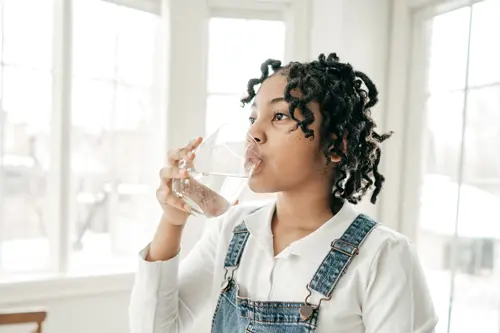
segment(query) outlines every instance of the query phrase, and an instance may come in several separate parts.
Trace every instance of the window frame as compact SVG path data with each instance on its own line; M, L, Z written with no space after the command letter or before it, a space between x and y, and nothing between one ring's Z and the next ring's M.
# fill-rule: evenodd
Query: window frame
M47 220L53 221L47 225L47 235L50 247L50 253L48 273L34 275L30 283L63 279L72 279L68 274L71 234L74 209L71 197L71 140L64 139L71 136L71 123L72 86L73 76L72 70L73 18L73 0L53 0L53 34L52 57L52 81L51 140L50 147L51 165L48 176L48 192L51 196L47 204ZM158 15L159 10L152 10L160 5L160 1L152 0L100 0L104 2L111 2L117 5L150 12ZM4 286L15 285L16 281L9 282L11 277L1 277L0 293L4 296ZM0 118L0 139L5 135L4 124ZM104 275L112 275L121 276L122 274L110 273ZM3 156L3 145L0 145L0 152ZM8 300L2 297L2 303ZM0 186L0 194L4 189ZM45 275L51 276L46 280ZM0 201L4 196L0 195Z
M420 190L420 185L423 179L423 143L420 137L423 133L426 116L422 111L425 107L425 101L428 96L426 85L428 67L426 63L429 45L429 31L425 31L425 22L435 16L465 7L471 6L484 0L449 0L445 1L429 1L427 5L413 9L412 17L412 38L410 64L408 75L408 92L407 96L409 108L405 118L403 151L402 160L401 198L402 206L400 212L400 231L411 238L415 239L418 226L418 221ZM464 88L465 96L470 88L466 81ZM461 147L460 157L460 163L463 164L463 147ZM470 52L470 36L469 36L467 52ZM466 108L464 103L462 116L465 116Z
M399 231L415 241L418 249L418 236L420 208L420 201L425 168L425 141L421 139L426 127L426 109L425 105L429 94L426 83L428 78L428 54L430 46L430 29L426 29L427 22L434 17L462 8L470 7L485 0L454 0L436 1L416 0L409 2L421 4L411 10L411 35L409 64L407 72L406 96L408 109L405 116L403 129L404 139L402 152L400 193L401 193L399 213ZM469 26L467 46L467 62L465 67L464 88L457 90L463 92L463 103L460 117L462 117L460 149L458 159L460 163L457 167L458 175L457 184L463 184L465 157L465 145L468 137L467 132L468 95L476 88L469 83L469 72L471 48L471 32L473 28L473 10L471 9L469 15ZM461 191L457 191L456 195L453 199L456 203L456 212L454 218L455 228L452 243L452 251L457 254L458 246L458 223L460 215L460 206ZM450 271L451 286L449 291L451 296L456 292L455 285L455 277L458 265L457 256L453 255ZM452 328L452 312L455 304L454 300L448 300L447 332Z
M50 263L52 271L49 277L37 277L26 281L14 279L0 282L1 304L13 304L50 298L54 299L108 292L129 291L133 281L134 272L120 273L101 273L94 275L75 276L66 274L68 266L70 221L73 210L69 205L70 182L66 181L70 176L70 142L60 139L71 136L71 112L62 112L71 108L72 75L70 70L72 63L72 16L72 0L54 0L54 24L53 65L57 64L53 69L53 110L51 122L53 127L54 143L51 148L52 159L55 163L50 172L49 177L55 201L50 204L50 219L57 222L50 224L49 241L53 250ZM158 136L162 149L185 141L198 133L200 128L205 128L204 109L199 108L201 99L205 104L207 96L205 74L200 74L199 68L206 70L206 60L208 36L208 27L207 20L198 21L196 16L183 21L175 18L188 11L190 6L183 1L170 2L165 0L101 0L156 14L162 17L159 30L168 37L164 40L158 40L159 53L154 58L160 74L154 78L154 112L159 112L160 123L166 127L166 131ZM310 4L308 0L294 0L274 2L267 2L228 0L197 0L196 5L203 6L200 10L203 19L208 19L211 12L239 17L244 11L253 15L278 15L284 19L287 30L287 37L285 49L285 62L289 59L305 60L309 59L309 12ZM187 109L194 109L195 117L203 121L188 130L182 128L171 113L164 111L180 109L176 96L182 97L187 84L201 79L205 89L191 99L195 106L181 104ZM203 33L199 43L195 40L196 47L190 44L186 46L185 41L173 36L171 31L183 31L186 24L194 27L191 31L201 28ZM180 75L174 68L188 68L193 69ZM194 59L185 57L186 47L193 51L187 53L196 55ZM191 226L197 227L197 221L192 221ZM182 242L190 243L190 238ZM62 282L66 288L60 288Z

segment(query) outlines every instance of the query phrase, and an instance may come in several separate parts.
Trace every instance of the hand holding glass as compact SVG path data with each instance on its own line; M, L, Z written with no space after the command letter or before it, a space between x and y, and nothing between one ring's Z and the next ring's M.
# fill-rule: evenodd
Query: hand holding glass
M192 208L192 212L196 215L204 215L208 217L217 217L228 211L236 202L256 167L261 164L259 147L252 137L245 133L241 135L241 128L235 124L228 123L222 126L213 134L203 141L195 152L196 158L191 162L181 160L178 167L185 168L188 172L188 177L184 179L175 179L172 183L172 190L177 196L182 198Z

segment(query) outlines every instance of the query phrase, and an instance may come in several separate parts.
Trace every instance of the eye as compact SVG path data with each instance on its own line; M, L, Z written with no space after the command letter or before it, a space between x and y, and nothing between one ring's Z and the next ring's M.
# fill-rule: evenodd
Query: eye
M277 112L274 114L273 121L277 120L275 121L280 121L290 118L287 114L281 112Z
M255 120L256 120L255 117L249 117L249 120L250 124L254 124Z

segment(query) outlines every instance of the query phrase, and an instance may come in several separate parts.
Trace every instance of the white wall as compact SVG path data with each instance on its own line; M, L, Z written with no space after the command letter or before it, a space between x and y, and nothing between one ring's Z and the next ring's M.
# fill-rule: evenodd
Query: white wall
M373 81L379 90L379 103L372 111L381 131L385 130L383 125L386 112L388 68L390 33L392 6L392 0L313 0L312 5L311 31L310 38L310 57L315 58L321 53L327 54L335 51L342 61L349 62L357 69L367 74ZM361 210L375 217L382 219L384 223L390 226L395 226L394 221L386 221L379 213L378 209L369 202L368 197L360 205ZM391 179L390 175L387 175L387 182L398 182L400 179ZM385 192L382 193L380 202Z
M375 108L374 115L383 128L386 124L399 126L400 120L387 117L386 107L389 103L389 109L394 108L398 101L390 100L388 77L399 77L393 73L394 67L389 65L388 60L394 46L390 44L392 4L391 0L312 0L308 9L310 14L309 25L308 58L316 58L319 53L337 52L341 60L348 61L356 68L368 74L377 85L381 93L379 106ZM170 75L170 79L164 83L167 97L158 102L168 111L168 130L165 138L168 146L177 146L204 131L206 66L206 57L200 55L206 50L208 9L206 0L189 0L189 8L184 1L164 1L163 14L172 20L170 25L163 27L170 31L170 39L164 42L169 52L163 55L168 61L168 68L161 68L160 72ZM128 290L114 290L86 296L81 294L56 298L48 296L26 303L16 304L11 301L4 303L0 293L0 307L9 306L43 306L50 310L45 332L52 333L101 333L127 333L127 319L128 291ZM185 251L192 247L202 232L204 222L195 218L188 226L184 243ZM389 193L382 196L382 204L384 199L388 202L398 195L399 185L398 174L394 180L387 174ZM397 227L396 215L384 209L384 216L392 216L384 222L390 226ZM368 203L362 205L362 209L374 216L380 215L379 210ZM386 149L393 158L397 157L399 146L395 145ZM16 329L0 328L0 333L15 333L23 331ZM201 332L208 329L205 323L195 332ZM406 0L394 0L395 6L399 6Z

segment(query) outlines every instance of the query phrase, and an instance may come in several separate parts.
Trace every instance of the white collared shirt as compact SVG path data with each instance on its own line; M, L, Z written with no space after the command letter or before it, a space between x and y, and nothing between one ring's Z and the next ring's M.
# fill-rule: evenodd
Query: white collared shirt
M218 298L225 271L223 264L230 241L233 235L233 228L244 220L250 234L238 268L234 276L240 288L240 294L256 301L302 302L307 294L306 286L330 249L331 240L339 238L358 215L353 205L346 203L336 215L311 234L294 242L280 253L274 256L271 220L275 207L273 202L249 216L254 207L235 207L222 218L217 220L207 221L207 229L201 239L185 259L180 263L179 255L170 260L161 262L148 262L144 260L148 247L141 251L138 270L131 298L129 313L132 333L178 333L191 332L194 320L201 315L207 306L213 314ZM433 333L437 320L422 269L413 245L406 237L379 224L371 233L362 245L360 251L336 286L331 300L320 305L317 333ZM316 304L321 296L314 293L309 302ZM205 331L210 332L209 322Z

